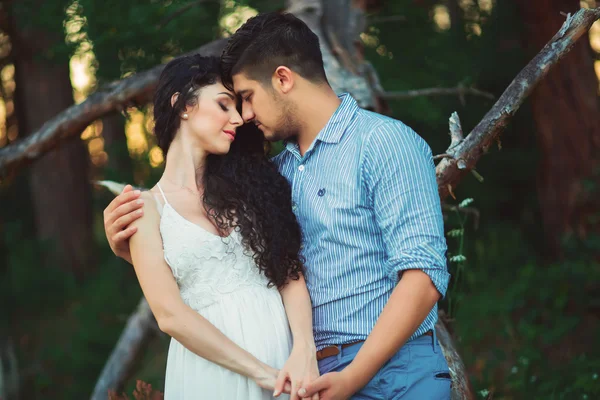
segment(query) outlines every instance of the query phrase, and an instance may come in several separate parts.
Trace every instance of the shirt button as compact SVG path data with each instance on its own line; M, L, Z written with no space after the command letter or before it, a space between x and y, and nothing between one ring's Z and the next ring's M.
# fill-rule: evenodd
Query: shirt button
M305 167L304 165L300 165L298 168L298 169L301 173L305 168Z

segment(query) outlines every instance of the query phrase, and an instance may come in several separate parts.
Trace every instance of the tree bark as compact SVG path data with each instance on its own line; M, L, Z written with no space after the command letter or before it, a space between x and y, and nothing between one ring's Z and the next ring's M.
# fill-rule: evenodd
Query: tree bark
M37 231L39 239L51 243L53 248L47 260L72 273L78 278L83 278L93 267L92 212L91 189L89 182L89 161L86 149L75 132L64 145L44 155L30 170L30 183ZM11 35L14 51L16 88L15 99L20 134L24 136L40 128L44 122L53 117L63 110L73 105L73 95L67 58L50 60L45 57L55 40L64 40L62 36L56 37L47 32L37 32L23 29L13 14Z
M539 83L530 96L536 135L542 157L538 170L537 188L549 256L553 258L561 257L560 241L566 235L574 235L583 239L591 228L588 217L600 210L597 200L584 187L583 180L591 179L600 185L600 174L592 175L596 167L600 165L600 103L598 99L598 79L594 71L592 53L588 40L581 40L561 62L549 73L547 78ZM538 0L534 1L516 1L521 14L524 31L523 42L529 52L534 54L544 45L546 38L559 29L564 20L564 13L575 13L580 7L580 0Z

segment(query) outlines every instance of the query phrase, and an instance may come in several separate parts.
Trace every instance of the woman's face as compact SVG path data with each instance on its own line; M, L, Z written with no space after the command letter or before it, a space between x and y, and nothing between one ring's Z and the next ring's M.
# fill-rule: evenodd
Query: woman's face
M241 126L243 121L236 108L236 101L234 93L228 90L220 82L202 87L195 106L188 106L186 110L187 120L183 114L181 124L181 128L194 143L209 154L215 154L219 155L226 154L229 150L231 144L235 138L237 127Z

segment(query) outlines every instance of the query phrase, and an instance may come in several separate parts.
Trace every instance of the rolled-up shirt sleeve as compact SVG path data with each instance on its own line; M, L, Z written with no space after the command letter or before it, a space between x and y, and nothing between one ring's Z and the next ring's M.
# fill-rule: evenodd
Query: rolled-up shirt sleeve
M398 121L389 121L374 128L367 138L362 166L363 179L374 211L375 220L381 231L388 258L386 272L389 278L397 281L404 270L418 269L427 274L440 294L445 297L450 277L447 267L446 244L441 207L431 149L427 143L410 128Z

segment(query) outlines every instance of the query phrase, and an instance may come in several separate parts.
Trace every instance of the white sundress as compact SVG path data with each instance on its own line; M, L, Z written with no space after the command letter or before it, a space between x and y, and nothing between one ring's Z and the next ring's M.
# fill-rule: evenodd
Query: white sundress
M289 356L292 342L288 322L279 291L276 287L267 287L268 280L259 270L251 256L241 243L241 236L236 229L227 237L223 238L182 217L169 203L161 188L157 185L165 201L161 211L160 232L162 237L165 260L169 265L178 284L183 301L210 322L231 340L263 362L280 370ZM165 400L178 400L204 399L211 400L260 400L273 398L272 392L262 389L250 379L226 369L200 357L172 338L170 343L167 362L165 384ZM285 394L281 399L290 399Z

